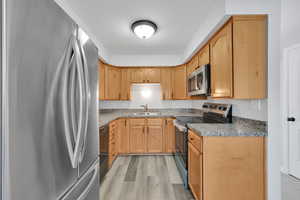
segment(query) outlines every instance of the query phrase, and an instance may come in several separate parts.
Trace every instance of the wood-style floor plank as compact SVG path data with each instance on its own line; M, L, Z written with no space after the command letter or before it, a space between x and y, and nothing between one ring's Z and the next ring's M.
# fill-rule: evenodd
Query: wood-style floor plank
M189 190L185 190L174 160L172 156L150 156L144 155L142 156L121 156L117 158L112 167L104 178L104 179L100 187L100 200L193 200L192 196Z

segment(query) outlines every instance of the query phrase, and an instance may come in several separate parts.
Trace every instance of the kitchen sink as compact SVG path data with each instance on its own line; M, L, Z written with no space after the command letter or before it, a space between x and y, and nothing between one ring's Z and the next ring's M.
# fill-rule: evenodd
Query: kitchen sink
M140 116L157 116L161 114L158 112L139 112L137 113L133 113L133 115Z

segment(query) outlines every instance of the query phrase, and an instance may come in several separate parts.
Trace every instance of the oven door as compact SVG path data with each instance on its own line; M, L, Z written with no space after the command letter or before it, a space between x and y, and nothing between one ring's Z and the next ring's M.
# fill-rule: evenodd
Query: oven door
M188 155L188 132L186 127L181 127L177 125L175 125L175 139L176 155L185 169L187 169Z

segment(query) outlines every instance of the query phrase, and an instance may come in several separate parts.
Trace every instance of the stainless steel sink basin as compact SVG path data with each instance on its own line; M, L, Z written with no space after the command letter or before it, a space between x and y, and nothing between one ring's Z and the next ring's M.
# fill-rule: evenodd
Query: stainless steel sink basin
M161 113L157 112L139 112L137 113L133 113L133 115L140 116L157 116Z

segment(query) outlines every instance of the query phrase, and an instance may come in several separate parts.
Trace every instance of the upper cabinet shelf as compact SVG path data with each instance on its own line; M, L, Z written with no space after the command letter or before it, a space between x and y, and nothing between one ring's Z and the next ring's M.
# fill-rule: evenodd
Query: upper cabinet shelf
M266 98L267 76L266 78L267 64L267 15L241 15L231 17L226 24L222 27L216 33L186 64L174 67L118 67L110 66L100 62L100 92L100 100L130 100L130 88L132 83L160 83L162 90L162 100L205 99L206 97L197 96L193 97L187 96L187 76L194 71L200 66L207 64L211 64L211 98L255 99L262 99Z

